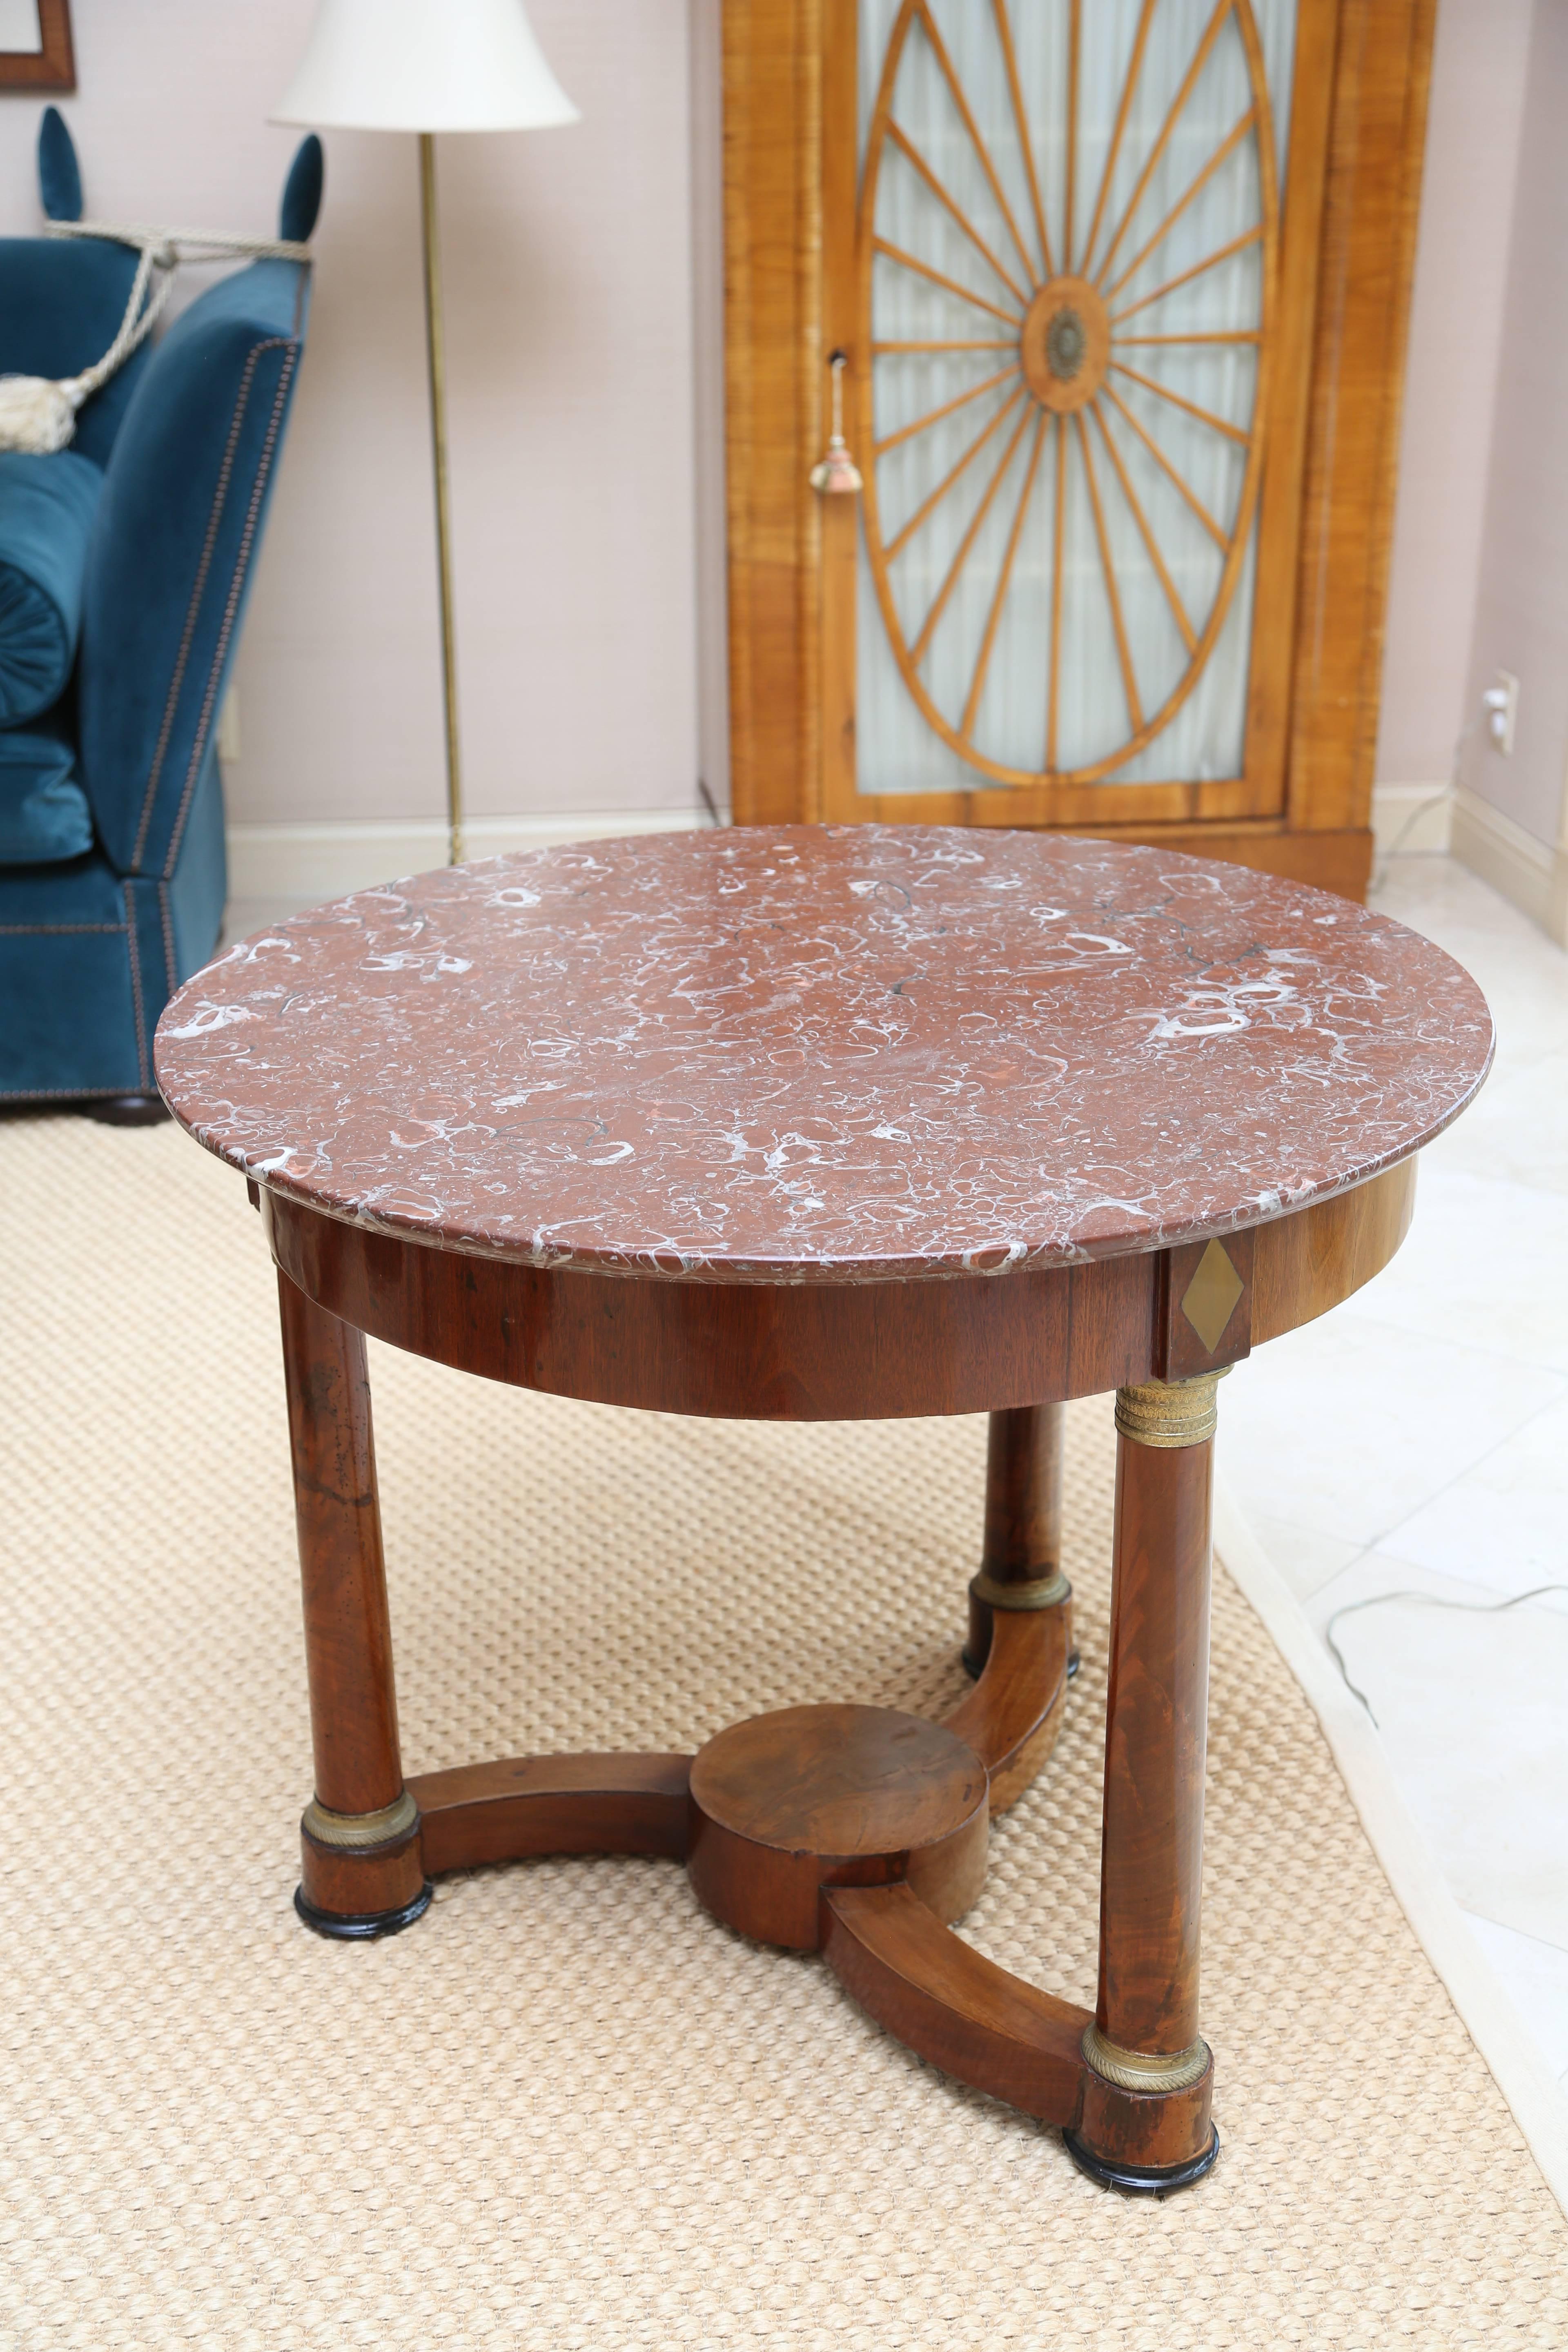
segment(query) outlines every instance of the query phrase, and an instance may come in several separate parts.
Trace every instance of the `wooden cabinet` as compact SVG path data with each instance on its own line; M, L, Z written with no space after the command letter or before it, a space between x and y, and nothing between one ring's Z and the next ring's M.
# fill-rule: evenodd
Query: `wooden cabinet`
M731 794L736 821L863 820L1050 827L1173 844L1362 894L1372 860L1369 816L1400 392L1435 0L725 0L724 111ZM831 431L837 355L844 438L864 488L838 495L810 485Z

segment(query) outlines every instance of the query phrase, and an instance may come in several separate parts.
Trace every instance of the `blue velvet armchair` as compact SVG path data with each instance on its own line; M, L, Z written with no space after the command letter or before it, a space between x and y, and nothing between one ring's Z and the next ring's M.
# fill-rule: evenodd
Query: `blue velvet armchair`
M54 707L0 737L0 789L6 761L44 761L48 786L28 804L61 828L17 852L16 837L0 826L0 1104L68 1104L123 1118L158 1116L151 1043L164 1002L217 945L226 890L224 807L216 742L218 716L239 633L305 338L310 272L301 262L267 257L242 268L192 302L158 342L144 346L82 407L70 449L49 456L0 456L0 502L15 515L31 482L58 502L62 487L79 485L87 507L74 670ZM0 373L67 377L99 361L121 324L138 261L132 248L88 238L0 239ZM80 184L65 125L51 109L39 146L46 210L55 217L80 217ZM300 148L284 193L281 236L308 237L321 193L321 149L312 138ZM0 562L0 627L7 568Z

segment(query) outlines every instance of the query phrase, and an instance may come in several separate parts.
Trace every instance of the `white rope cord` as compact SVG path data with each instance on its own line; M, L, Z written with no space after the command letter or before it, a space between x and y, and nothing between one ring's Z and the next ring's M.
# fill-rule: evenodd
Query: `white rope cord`
M79 375L61 380L0 374L0 448L49 455L66 447L73 437L76 415L87 399L105 383L148 335L169 299L180 264L242 257L310 261L311 249L305 242L95 222L49 222L47 235L107 239L137 248L140 257L128 303L118 332L104 357Z
M268 239L232 234L133 225L113 225L83 220L71 222L53 220L45 224L47 236L96 237L140 247L165 250L177 259L195 260L239 257L310 261L313 252L307 243L279 238Z

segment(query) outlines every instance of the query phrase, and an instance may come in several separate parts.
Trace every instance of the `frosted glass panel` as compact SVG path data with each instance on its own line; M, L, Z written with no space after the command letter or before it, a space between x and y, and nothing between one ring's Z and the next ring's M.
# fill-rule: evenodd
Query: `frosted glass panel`
M1256 411L1269 212L1259 116L1268 117L1282 176L1295 23L1295 0L1215 7L1205 0L1092 0L1079 8L1074 106L1070 0L939 0L904 19L898 0L860 0L861 170L875 184L869 310L875 448L856 451L871 479L859 566L857 772L862 792L944 791L1069 774L1121 782L1198 780L1239 774L1245 723L1261 440ZM875 113L889 42L903 23L889 108Z

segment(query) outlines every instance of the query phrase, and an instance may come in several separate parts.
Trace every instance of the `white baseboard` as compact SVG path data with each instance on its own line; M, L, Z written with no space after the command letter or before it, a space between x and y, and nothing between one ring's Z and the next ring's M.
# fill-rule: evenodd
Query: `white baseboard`
M1529 916L1559 944L1568 946L1568 850L1549 846L1477 794L1461 786L1454 792L1451 851L1458 859Z
M230 896L236 899L327 899L445 864L448 832L443 820L428 819L229 825L227 835ZM483 857L571 841L701 828L710 821L701 808L680 807L656 811L563 812L541 816L469 819L464 828L466 855Z
M1445 854L1449 851L1453 791L1446 780L1428 782L1380 783L1374 786L1372 803L1372 820L1376 857L1381 860L1392 854Z

